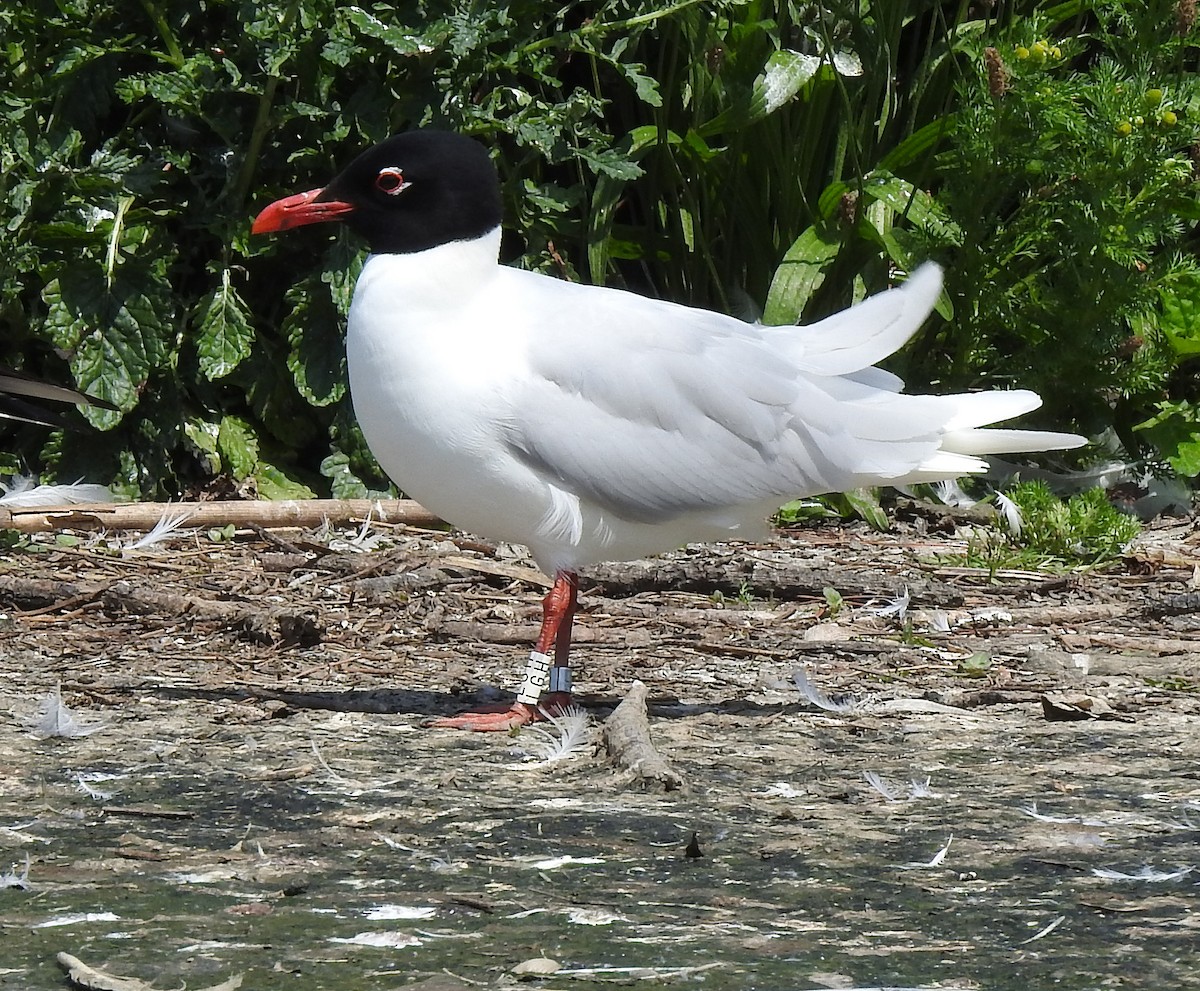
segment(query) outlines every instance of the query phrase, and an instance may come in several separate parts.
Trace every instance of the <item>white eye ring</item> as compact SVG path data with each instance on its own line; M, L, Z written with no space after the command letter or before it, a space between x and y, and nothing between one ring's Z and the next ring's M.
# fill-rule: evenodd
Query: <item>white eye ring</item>
M412 184L404 179L402 170L397 167L385 167L378 172L375 181L376 188L390 196L396 196Z

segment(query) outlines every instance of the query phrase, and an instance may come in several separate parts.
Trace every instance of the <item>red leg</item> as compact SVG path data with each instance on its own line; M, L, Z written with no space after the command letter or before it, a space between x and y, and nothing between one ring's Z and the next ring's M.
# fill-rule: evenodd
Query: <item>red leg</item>
M526 670L525 679L512 706L501 711L472 711L459 716L434 720L430 725L437 727L467 729L477 731L506 731L544 718L540 708L554 713L568 707L571 700L569 682L569 653L573 618L577 608L578 578L574 572L562 571L555 574L554 584L543 600L543 620L537 641Z

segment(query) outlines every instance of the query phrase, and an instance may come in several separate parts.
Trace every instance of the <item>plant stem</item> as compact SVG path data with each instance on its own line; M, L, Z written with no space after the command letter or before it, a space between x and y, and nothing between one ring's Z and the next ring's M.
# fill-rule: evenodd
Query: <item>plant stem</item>
M185 58L172 30L163 13L151 0L141 0L142 7L153 22L160 37L167 49L169 62L177 69L182 67L185 62Z
M277 72L269 76L259 98L254 121L245 154L234 190L232 204L234 209L239 211L243 208L251 186L261 151L270 128L270 115L276 91L283 77ZM280 37L286 37L297 14L299 4L293 3L288 6L281 24Z
M658 10L636 15L622 20L608 22L594 21L569 32L564 32L532 42L518 49L517 54L522 55L558 45L565 40L571 40L611 31L637 28L657 21L699 4L703 0L679 0L679 2Z

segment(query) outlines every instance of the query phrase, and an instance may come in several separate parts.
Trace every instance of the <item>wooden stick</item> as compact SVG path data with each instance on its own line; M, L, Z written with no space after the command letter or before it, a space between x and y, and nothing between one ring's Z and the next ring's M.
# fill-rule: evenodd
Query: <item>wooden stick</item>
M348 500L213 501L205 502L88 504L53 507L0 507L0 529L11 529L26 533L66 530L151 530L163 515L191 514L185 525L206 528L227 526L247 527L253 524L268 528L288 527L313 528L325 520L335 524L370 519L427 528L439 528L445 525L440 519L413 500L385 500L352 499Z

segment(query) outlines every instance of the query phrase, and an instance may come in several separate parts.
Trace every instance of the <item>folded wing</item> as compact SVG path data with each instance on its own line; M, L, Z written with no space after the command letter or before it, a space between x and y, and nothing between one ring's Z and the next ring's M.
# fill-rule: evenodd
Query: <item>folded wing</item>
M880 294L820 324L799 328L757 327L718 314L611 293L588 293L588 326L605 328L603 336L574 331L570 315L573 287L563 286L558 312L532 324L554 328L530 344L532 372L512 408L518 411L506 434L511 451L543 478L627 521L653 523L688 514L736 515L736 509L866 485L934 480L986 470L983 454L1075 447L1083 438L1058 433L977 429L985 424L1019 415L1041 405L1037 395L1023 391L917 397L900 393L901 380L871 365L902 345L921 326L941 289L937 267L924 265L904 287Z

